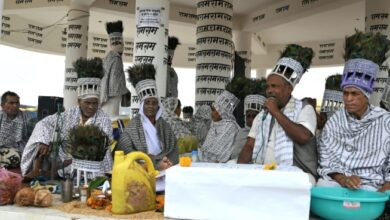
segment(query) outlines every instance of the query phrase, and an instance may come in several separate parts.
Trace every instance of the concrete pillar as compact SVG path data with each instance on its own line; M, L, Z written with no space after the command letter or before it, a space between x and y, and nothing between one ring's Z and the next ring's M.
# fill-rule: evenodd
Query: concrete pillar
M390 30L390 16L389 18L390 10L390 1L376 0L366 0L366 24L365 22L366 31L380 32L385 35L386 35L389 40ZM376 79L373 86L374 90L370 98L370 103L376 106L379 106L380 101L383 94L386 83L388 76L388 65L390 65L390 59L387 59L380 68Z
M166 94L167 65L168 51L168 36L169 14L170 0L136 0L136 24L137 32L134 39L134 47L133 64L147 63L152 64L156 67L156 76L157 90L160 97L164 98ZM138 112L140 103L135 90L131 85L132 100L131 107L132 111L130 115L135 116Z
M235 31L233 34L233 41L235 46L235 50L239 56L240 55L245 61L245 76L248 78L252 77L251 76L251 42L252 34L249 32L243 32Z
M205 104L211 105L217 96L224 91L226 84L230 81L233 47L232 38L233 0L216 1L210 0L197 0L197 14L198 18L197 23L197 36L196 69L196 107Z
M64 107L67 109L77 105L77 74L73 67L73 62L82 57L87 57L88 26L89 22L89 6L93 1L86 4L82 1L73 0L70 5L68 13L67 40L66 48L65 67L64 99Z

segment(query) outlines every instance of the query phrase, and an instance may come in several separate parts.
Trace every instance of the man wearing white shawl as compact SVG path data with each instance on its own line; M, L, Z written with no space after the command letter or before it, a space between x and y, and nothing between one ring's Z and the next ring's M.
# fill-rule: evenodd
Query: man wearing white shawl
M65 145L67 140L69 131L73 128L79 125L97 125L108 136L110 141L106 144L109 145L112 139L112 132L111 121L107 115L100 109L98 109L99 101L100 83L100 79L103 75L103 70L101 58L95 58L90 60L86 60L81 58L74 64L75 70L78 74L78 106L73 107L59 114L55 114L47 117L37 123L22 155L21 166L22 175L26 176L29 172L28 176L32 178L40 173L30 172L33 162L37 157L46 156L52 149L50 149L50 143L57 140L52 140L56 129L59 129L59 135L58 140L63 140L61 143ZM112 161L111 152L107 149L106 154L100 166L100 172L104 173L112 171ZM59 159L65 163L71 163L72 157L61 148L59 149ZM79 66L86 67L86 69L76 68L78 62L86 64L85 65L81 64ZM81 71L86 74L90 73L94 75L86 76L80 76Z
M380 66L385 59L385 54L390 48L390 44L386 37L379 34L357 32L356 34L346 39L346 53L345 57L347 61L344 68L341 86L343 90L343 95L344 107L335 113L327 122L323 130L319 146L319 167L318 171L321 177L318 182L318 186L327 186L344 187L354 189L360 188L377 191L384 191L390 189L390 113L378 107L375 107L369 104L369 97L373 90L372 86Z
M286 166L296 166L309 174L312 184L317 175L316 171L317 167L317 151L315 143L316 115L312 106L308 104L306 105L301 101L291 96L294 86L298 83L305 71L309 68L313 54L312 48L304 48L299 45L291 44L286 47L272 72L268 75L267 80L266 93L268 98L264 105L267 110L264 110L257 115L253 124L246 143L238 158L238 163L258 163L263 164L276 162L277 165Z
M176 138L169 124L161 117L163 110L161 103L158 97L157 89L155 79L155 67L151 64L139 64L129 68L127 71L129 74L129 78L136 90L141 102L139 114L132 119L126 129L122 132L117 145L117 150L123 150L126 154L135 151L141 151L148 154L151 158L156 168L160 170L166 169L173 165L178 163L178 150L176 146Z

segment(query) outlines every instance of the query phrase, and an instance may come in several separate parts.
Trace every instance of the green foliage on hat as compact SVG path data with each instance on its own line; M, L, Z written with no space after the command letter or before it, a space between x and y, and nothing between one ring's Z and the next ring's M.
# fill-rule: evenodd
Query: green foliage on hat
M171 50L175 50L178 45L180 45L179 39L177 37L171 36L173 37L169 37L168 40L168 49Z
M109 145L108 140L108 136L98 127L94 125L87 125L85 126L77 126L72 128L69 132L67 146L66 151L71 154L74 158L83 160L98 161L102 161L106 153L107 147Z
M147 79L151 79L155 80L155 76L156 72L155 68L153 64L136 64L131 67L130 67L126 70L129 75L129 80L134 87L136 86L138 82Z
M385 35L383 35L380 33L367 32L365 33L355 29L356 33L350 37L346 37L345 48L345 53L344 58L346 61L350 59L360 58L370 60L376 64L381 65L386 59L386 54L390 47L390 42Z
M107 22L106 25L106 29L108 34L116 32L123 33L123 26L122 21L119 20L115 22Z
M332 75L327 78L326 79L326 83L325 88L329 90L331 90L342 91L341 86L342 79L342 75L340 74L335 74L333 75Z
M279 58L286 57L293 59L301 64L303 68L303 72L306 72L307 70L310 66L314 55L314 51L310 48L301 46L296 44L289 44L281 54L281 57Z
M243 100L244 100L247 95L256 94L257 94L265 96L266 80L265 78L259 79L250 79L243 76L239 76L241 77L235 77L227 84L226 89L228 91L235 95L238 99Z
M78 76L78 78L101 78L104 76L104 72L102 59L97 57L89 59L81 57L73 63L73 67Z

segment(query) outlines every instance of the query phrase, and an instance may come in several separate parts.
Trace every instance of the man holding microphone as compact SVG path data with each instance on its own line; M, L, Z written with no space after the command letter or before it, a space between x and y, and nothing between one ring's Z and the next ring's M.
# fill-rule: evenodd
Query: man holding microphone
M248 135L247 141L238 158L238 163L254 163L265 164L274 162L278 165L287 166L296 166L310 175L310 181L314 184L317 177L317 149L315 141L316 119L315 111L311 105L303 102L291 96L294 86L298 83L304 72L309 68L313 54L312 48L304 48L298 45L292 44L286 47L272 72L268 75L266 93L268 98L264 104L265 108L254 120L253 125Z

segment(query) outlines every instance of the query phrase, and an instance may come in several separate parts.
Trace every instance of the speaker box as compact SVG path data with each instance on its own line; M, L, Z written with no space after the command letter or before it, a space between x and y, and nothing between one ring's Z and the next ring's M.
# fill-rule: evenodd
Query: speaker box
M40 120L44 118L49 115L51 115L57 112L58 111L63 111L63 99L62 97L46 96L39 96L38 99L38 120Z

